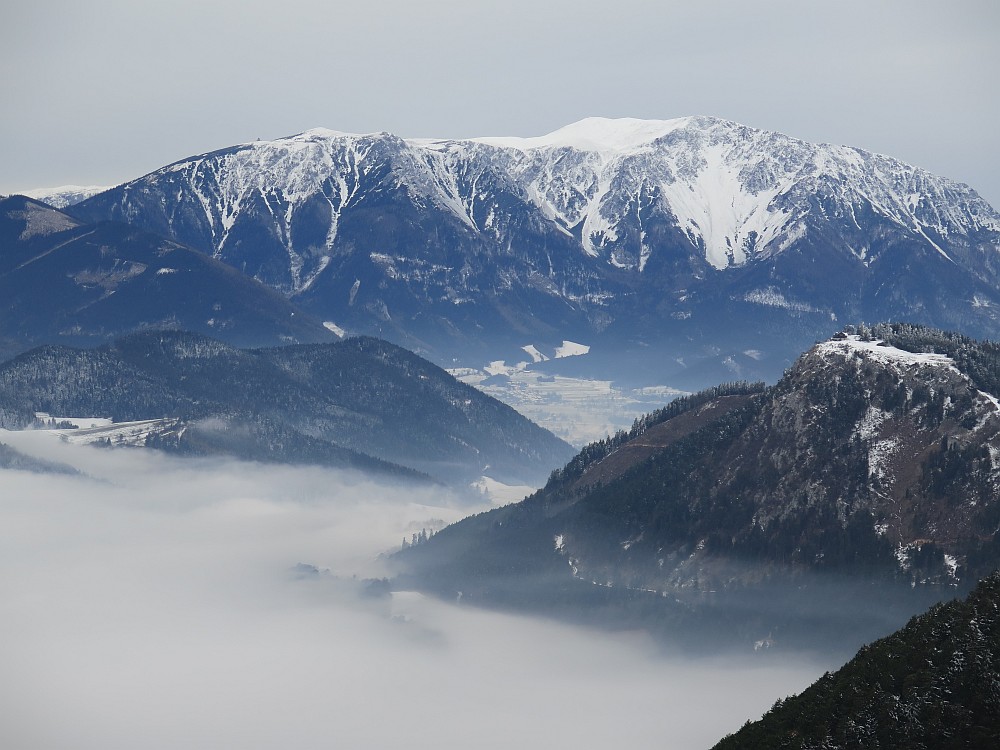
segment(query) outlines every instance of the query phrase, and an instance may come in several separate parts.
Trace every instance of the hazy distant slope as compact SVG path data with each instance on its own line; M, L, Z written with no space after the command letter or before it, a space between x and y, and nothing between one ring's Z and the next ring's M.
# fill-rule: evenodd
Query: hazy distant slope
M30 471L36 473L73 474L79 473L71 467L26 455L4 443L0 443L0 470Z
M116 422L175 417L182 425L170 424L166 434L150 436L150 444L182 451L230 452L249 458L287 462L372 464L375 458L452 481L467 481L486 474L505 482L539 481L573 452L570 447L510 408L459 382L436 366L396 346L373 339L349 339L341 343L244 350L189 332L157 332L134 334L92 351L43 346L0 365L0 414L6 427L29 425L35 410L60 415L113 417Z

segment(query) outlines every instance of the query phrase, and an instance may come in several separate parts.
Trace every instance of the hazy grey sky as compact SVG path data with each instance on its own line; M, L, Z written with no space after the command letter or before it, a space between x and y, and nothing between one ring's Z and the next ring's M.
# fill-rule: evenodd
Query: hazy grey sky
M1000 174L995 137L1000 110L995 84L1000 67L1000 4L992 0L845 0L821 3L804 0L593 1L589 0L369 0L364 3L332 0L239 1L34 0L6 5L0 30L0 192L66 184L110 184L133 178L179 158L244 141L287 135L318 126L354 132L389 131L404 136L535 135L590 115L665 118L694 114L713 115L815 141L854 145L892 155L971 185L1000 207Z

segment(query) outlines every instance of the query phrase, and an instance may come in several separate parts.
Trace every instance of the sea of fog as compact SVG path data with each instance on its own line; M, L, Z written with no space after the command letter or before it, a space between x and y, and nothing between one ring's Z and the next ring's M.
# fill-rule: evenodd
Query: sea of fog
M705 748L765 710L779 697L802 689L831 665L748 655L745 663L667 653L639 634L610 634L477 610L400 591L384 596L367 595L356 579L383 574L380 554L395 549L417 529L481 510L439 488L404 486L333 470L182 460L139 449L104 449L67 445L42 432L0 433L0 439L24 452L75 466L83 476L0 472L0 747L21 750L80 750L390 748ZM299 563L318 567L319 575L295 573Z

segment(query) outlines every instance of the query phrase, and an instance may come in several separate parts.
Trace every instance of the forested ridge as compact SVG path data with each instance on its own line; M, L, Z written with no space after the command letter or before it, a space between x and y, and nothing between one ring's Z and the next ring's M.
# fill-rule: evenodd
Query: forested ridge
M835 673L827 673L801 694L777 701L761 720L747 725L715 746L715 750L846 750L851 747L890 750L942 750L997 747L1000 742L1000 573L985 578L966 599L939 604L891 635L862 648L854 658Z
M539 491L523 502L462 521L398 556L405 579L445 595L461 590L463 601L582 615L595 611L599 620L744 644L840 641L847 647L886 633L934 601L965 591L1000 562L996 530L1000 525L1000 408L985 387L997 374L996 346L912 325L847 331L805 353L775 386L735 383L692 396L636 422L633 429L584 448Z
M406 350L373 338L356 338L337 343L242 350L201 335L174 331L134 333L91 351L46 345L0 365L0 426L17 429L31 425L36 410L59 416L104 416L117 422L167 417L180 418L186 428L150 437L150 445L182 452L224 452L246 458L305 463L354 464L391 470L389 463L449 480L476 478L489 466L495 478L516 482L542 477L573 452L571 448L509 407L460 382L441 369Z

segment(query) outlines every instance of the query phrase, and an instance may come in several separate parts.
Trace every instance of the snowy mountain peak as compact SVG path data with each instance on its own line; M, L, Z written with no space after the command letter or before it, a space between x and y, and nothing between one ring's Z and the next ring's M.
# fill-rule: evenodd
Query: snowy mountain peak
M375 178L391 189L404 186L415 200L442 208L474 231L500 241L499 215L484 205L506 192L534 207L556 232L577 237L582 252L615 268L643 271L657 250L647 230L629 231L625 225L651 220L669 222L710 266L721 270L782 252L806 236L821 199L833 203L825 209L859 226L859 215L873 212L915 234L949 260L947 237L1000 229L1000 216L970 189L892 159L847 147L818 145L709 116L664 120L587 118L542 136L526 138L491 137L462 140L403 139L388 133L352 134L322 128L179 162L166 169L194 175L192 169L217 184L199 197L211 225L216 252L229 241L229 228L249 193L272 193L293 208L315 196L326 195L332 207L327 247L335 240L340 214L349 198ZM868 247L850 248L862 262L872 262ZM287 250L295 265L298 254L286 225ZM309 277L293 271L292 288L301 289Z
M867 340L854 333L817 344L815 351L822 357L832 357L844 360L860 361L869 360L894 370L904 370L910 368L935 367L956 370L954 359L942 354L925 352L913 352L890 345L879 339Z
M535 137L485 137L470 139L474 142L524 151L551 148L571 148L581 151L604 153L621 153L638 149L689 123L692 118L680 118L668 120L649 120L630 118L616 118L590 117L563 127L546 135Z
M251 142L245 145L265 147L281 147L290 143L319 143L329 141L339 141L348 142L360 140L403 140L392 134L384 131L365 133L356 133L331 129L323 127L315 127L294 135L265 141L261 140Z
M247 144L248 145L260 147L269 147L279 146L286 143L306 143L342 139L350 139L362 137L358 134L345 132L322 127L316 127L291 136L265 141L258 141Z
M704 284L735 284L735 268L746 275L726 298L783 310L831 319L869 319L867 310L888 307L894 317L916 313L923 322L955 326L961 318L1000 319L1000 215L970 188L885 156L842 146L821 145L711 117L692 116L669 120L587 118L536 138L404 139L388 133L352 134L317 128L291 137L245 144L182 160L84 203L89 217L134 221L210 253L286 294L323 300L316 313L355 330L364 330L366 319L393 326L400 303L381 290L400 285L415 320L428 305L462 317L466 303L520 291L581 314L595 329L610 323L627 300L651 296L630 309L667 309L674 320L687 320ZM925 303L905 301L910 292L884 296L874 290L898 284L900 270L913 274L909 288L928 289L940 281L962 291L962 312L954 319L927 316L941 305L929 291Z

